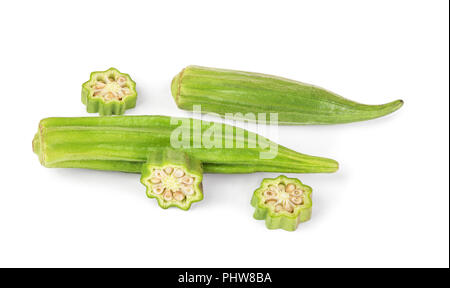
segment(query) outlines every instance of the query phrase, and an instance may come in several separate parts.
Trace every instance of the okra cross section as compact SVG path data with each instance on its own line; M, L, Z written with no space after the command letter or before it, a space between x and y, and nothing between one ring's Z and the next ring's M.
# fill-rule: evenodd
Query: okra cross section
M116 68L111 68L105 71L100 71L92 72L89 81L82 84L82 102L87 106L87 112L92 113L98 112L101 115L120 115L124 113L126 109L135 107L137 98L136 85L135 83L128 74L120 73Z
M254 191L251 203L255 208L254 218L258 220L265 220L266 227L270 229L283 229L289 231L294 231L298 227L299 223L309 220L311 216L312 204L311 195L312 191L311 187L304 185L300 180L282 175L274 179L264 179L260 187Z
M149 198L156 198L160 207L165 209L173 206L184 210L188 210L192 203L203 200L202 185L202 166L201 162L189 156L187 153L170 149L164 149L159 151L151 152L146 163L142 166L142 173L141 182L145 185L147 189L146 193Z

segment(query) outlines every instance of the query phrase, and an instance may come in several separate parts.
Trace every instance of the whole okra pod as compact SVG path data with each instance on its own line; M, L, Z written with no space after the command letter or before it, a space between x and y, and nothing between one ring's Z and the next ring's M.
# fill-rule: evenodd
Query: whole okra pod
M39 157L41 164L46 167L83 168L140 173L142 165L146 160L150 152L163 148L170 148L185 152L202 163L204 172L209 173L285 172L300 173L335 172L338 168L338 163L331 159L311 156L299 153L275 143L261 136L243 129L225 124L213 123L187 118L175 118L185 124L176 126L171 121L171 117L163 116L117 116L115 117L89 117L47 118L40 121L39 130L33 141L33 150ZM205 136L211 131L211 127L215 127L219 141L212 146L205 142ZM175 148L171 142L175 134L185 139L190 144ZM271 157L261 157L262 153L270 153L268 147L277 147ZM195 143L198 136L202 137L200 146L196 148ZM263 140L266 145L265 149L259 142ZM180 131L184 133L178 135Z
M252 116L258 113L278 113L278 124L283 125L312 124L331 124L355 122L377 118L392 113L403 105L403 100L398 100L382 105L365 105L344 98L334 93L319 87L280 77L257 73L193 66L188 66L173 78L171 86L172 95L177 105L181 109L193 111L195 105L200 105L202 112L212 112L223 116L227 113L242 113L242 118L250 121L255 120Z

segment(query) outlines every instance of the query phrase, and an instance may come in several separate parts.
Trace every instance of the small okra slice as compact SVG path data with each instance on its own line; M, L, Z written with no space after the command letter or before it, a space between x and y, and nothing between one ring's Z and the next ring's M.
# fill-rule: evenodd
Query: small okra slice
M89 81L82 84L82 103L85 104L89 113L98 113L101 115L119 115L124 114L125 110L131 108L135 107L137 98L136 85L129 75L121 72L114 68L111 68L105 71L97 71L91 73Z
M259 188L255 190L251 202L252 206L255 207L254 218L258 220L265 220L266 227L270 229L283 229L289 231L294 231L298 227L299 223L307 221L311 218L312 204L311 196L312 190L309 186L302 184L300 180L293 178L289 178L283 175L273 179L267 178L263 180Z
M184 210L188 210L193 202L197 202L203 200L202 183L202 177L203 173L202 164L199 160L190 157L187 153L170 149L163 149L161 150L153 151L149 153L147 161L142 167L141 183L145 185L147 189L146 193L149 198L156 198L160 207L165 209L174 206Z

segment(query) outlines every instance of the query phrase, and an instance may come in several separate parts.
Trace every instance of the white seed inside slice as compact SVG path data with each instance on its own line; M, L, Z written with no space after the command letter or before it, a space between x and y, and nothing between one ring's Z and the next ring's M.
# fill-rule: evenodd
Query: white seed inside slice
M282 192L286 191L285 190L285 185L283 184L278 184L278 190Z
M269 185L268 188L270 191L277 191L278 190L276 186L272 185Z
M265 191L264 194L264 196L268 198L272 198L278 195L277 194L275 191Z
M286 200L285 202L284 200L283 207L286 211L291 213L294 210L293 207L290 202Z
M182 182L185 184L189 185L194 183L194 178L192 177L186 176L182 178Z
M111 100L117 97L115 93L110 91L111 92L108 92L103 96L105 100Z
M153 175L155 177L163 179L167 176L160 170L158 169L156 170L154 170Z
M173 198L178 201L180 201L184 200L185 196L181 191L178 191L173 193Z
M152 188L152 190L154 193L159 195L160 194L165 191L164 185L163 187L160 183L160 185L154 185Z
M291 195L294 196L298 197L303 195L303 191L301 190L296 190L292 192Z
M190 196L194 194L194 188L191 186L184 186L183 185L182 190L184 193L185 194L188 196Z
M268 198L265 202L265 204L270 205L276 204L277 203L277 199L273 198L269 199Z
M174 177L179 178L183 177L185 174L183 170L179 168L176 168L173 174Z
M106 84L102 82L96 82L95 86L93 87L96 89L102 89L106 87Z
M163 195L164 200L168 201L172 200L173 196L171 191L169 190L167 190Z
M284 207L280 204L277 204L274 209L275 212L280 212L283 208Z
M295 190L296 186L294 184L290 183L286 186L286 192L290 193L291 192Z
M126 78L123 76L118 76L116 81L121 85L125 83L126 82Z
M152 177L150 180L151 183L156 184L161 183L161 179L157 177Z
M302 197L291 197L290 199L294 204L299 205L303 203L303 201Z
M163 169L164 171L167 175L171 175L173 171L173 168L171 167L166 167Z

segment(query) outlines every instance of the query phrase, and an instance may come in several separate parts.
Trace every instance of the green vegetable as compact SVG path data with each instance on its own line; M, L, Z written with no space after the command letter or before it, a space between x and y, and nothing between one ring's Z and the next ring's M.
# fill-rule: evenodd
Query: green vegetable
M197 202L203 200L202 185L202 166L201 162L191 157L184 152L167 149L150 153L148 160L142 167L141 183L147 187L146 193L149 198L156 198L160 207L165 209L174 206L184 210L188 210L193 202Z
M270 229L283 229L289 231L295 231L300 222L305 222L311 218L312 204L311 195L312 191L311 187L304 185L298 179L290 178L282 175L274 179L264 179L260 187L255 190L251 202L252 206L255 207L254 218L258 220L265 220L266 227Z
M94 113L98 112L101 115L119 115L124 113L126 109L135 107L137 95L135 82L132 80L128 74L120 73L116 68L111 68L105 71L100 71L92 72L90 76L90 80L82 84L82 102L87 106L87 112Z
M382 105L367 105L354 102L324 89L311 85L279 77L256 73L192 66L188 66L173 78L171 89L173 98L180 109L193 110L195 105L201 105L202 112L212 112L223 116L227 113L235 114L240 113L239 118L254 121L256 113L278 113L278 124L288 125L305 124L332 124L353 122L377 118L394 112L403 105L403 100L398 100Z
M204 173L248 173L264 171L275 172L311 173L316 172L335 172L338 168L338 163L330 159L311 156L299 153L277 144L263 137L249 131L228 125L185 118L174 118L163 116L117 116L113 117L48 118L40 121L39 130L33 141L33 149L39 157L41 164L47 167L65 167L97 169L140 173L142 164L146 161L149 153L155 149L170 148L185 152L202 162ZM180 143L176 142L180 137L187 141L178 147ZM210 135L213 128L218 131L215 138ZM208 141L219 139L212 143ZM264 149L263 144L267 145Z

